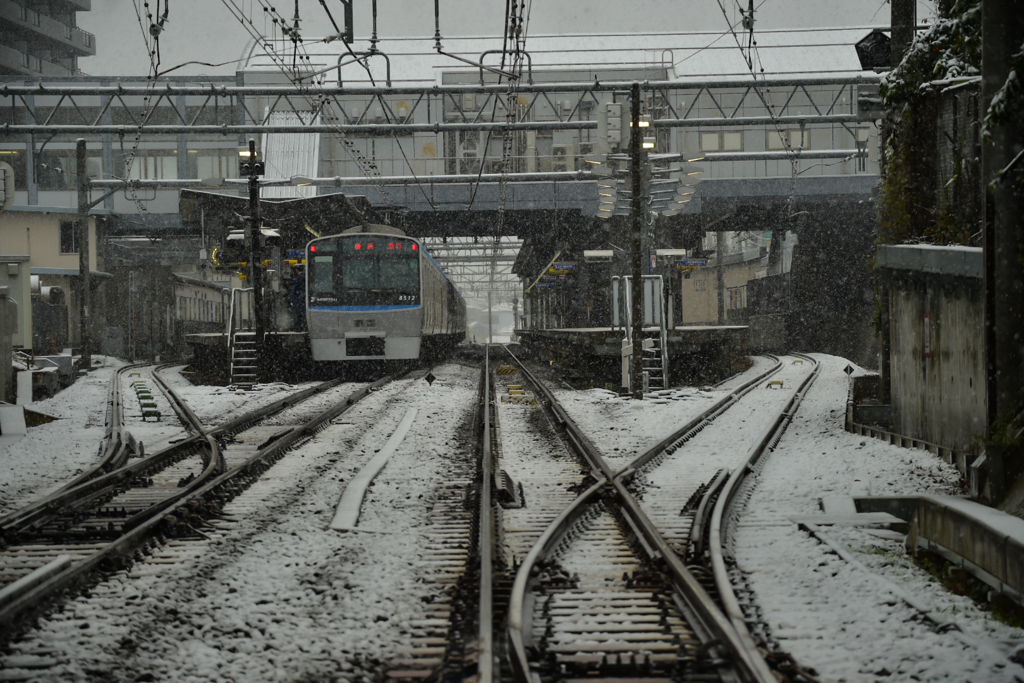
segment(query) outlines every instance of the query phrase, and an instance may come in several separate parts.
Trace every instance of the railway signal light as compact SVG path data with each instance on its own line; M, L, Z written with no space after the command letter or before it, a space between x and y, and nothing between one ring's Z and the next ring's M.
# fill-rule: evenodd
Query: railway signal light
M240 163L240 175L244 177L255 176L261 176L265 175L265 167L263 162L256 160L253 161L245 160Z

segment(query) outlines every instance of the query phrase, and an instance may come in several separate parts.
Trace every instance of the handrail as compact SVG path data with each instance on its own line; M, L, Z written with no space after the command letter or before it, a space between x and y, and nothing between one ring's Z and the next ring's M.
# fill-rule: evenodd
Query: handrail
M227 340L228 382L233 381L233 364L235 340L235 308L236 294L239 295L243 292L254 292L254 288L232 288L226 334ZM241 312L241 305L239 305L239 326L243 319ZM251 324L254 312L250 304L250 324Z
M226 334L229 336L233 335L234 329L235 303L237 294L244 292L253 292L254 288L251 287L247 288L232 288L229 306L229 314L227 322ZM239 311L239 324L245 319Z

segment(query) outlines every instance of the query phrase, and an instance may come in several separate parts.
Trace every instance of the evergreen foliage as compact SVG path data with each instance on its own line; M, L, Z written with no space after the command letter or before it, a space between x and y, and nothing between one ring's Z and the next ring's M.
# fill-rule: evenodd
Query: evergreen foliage
M878 243L936 242L942 244L969 244L970 232L949 215L932 215L929 220L921 220L922 207L930 208L933 202L921 199L925 183L920 182L920 173L914 163L917 148L932 131L921 130L925 99L924 86L935 81L945 81L979 75L981 67L981 0L939 0L937 6L938 20L928 32L916 38L901 63L881 81L880 94L887 111L887 129L884 148L885 169L880 198L880 217L877 238Z

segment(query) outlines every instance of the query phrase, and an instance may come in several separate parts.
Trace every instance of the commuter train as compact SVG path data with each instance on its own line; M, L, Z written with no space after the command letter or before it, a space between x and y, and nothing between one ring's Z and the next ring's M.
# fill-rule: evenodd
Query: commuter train
M419 241L408 237L398 229L382 225L367 225L310 241L306 247L306 318L313 361L372 361L414 359L439 355L449 350L464 339L466 331L466 302Z

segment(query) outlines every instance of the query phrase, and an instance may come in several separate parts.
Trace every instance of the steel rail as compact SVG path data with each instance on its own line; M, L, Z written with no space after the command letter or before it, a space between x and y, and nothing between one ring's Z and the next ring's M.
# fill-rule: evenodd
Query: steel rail
M376 97L390 95L437 95L471 93L507 94L507 84L484 85L474 84L447 84L443 85L383 87L373 86L319 86L314 90L305 87L287 86L256 86L216 85L202 86L152 85L126 86L122 84L108 86L46 85L41 81L33 85L0 84L0 97L30 96L47 96L172 97L176 96L223 97L284 97L309 98L349 96ZM849 76L782 77L768 76L753 78L746 77L663 81L642 81L641 89L647 91L682 90L723 88L770 87L877 85L881 80L881 74L858 74ZM633 81L575 82L516 85L520 93L618 92L629 92Z
M526 378L544 398L565 430L570 442L596 471L592 476L599 481L604 480L603 488L611 488L622 511L642 541L652 561L662 561L669 572L673 586L684 598L694 622L690 625L708 643L717 641L731 656L733 664L743 680L761 683L775 683L776 679L755 647L750 642L743 640L726 614L719 609L712 598L668 545L653 524L627 489L623 479L634 471L629 467L616 475L549 390L508 348L503 347ZM519 568L516 579L526 581L536 565L527 565L525 561ZM516 636L512 635L510 622L509 639L513 656L525 655L525 648L516 649ZM543 546L535 545L530 554L538 561L545 556ZM528 659L513 664L514 671L529 671ZM530 677L517 679L518 683L538 683ZM520 603L517 607L521 612L523 607ZM521 617L518 624L525 623ZM522 641L522 632L517 638Z
M153 373L153 378L169 398L172 407L181 420L193 431L197 434L204 434L208 431L205 427L200 419L194 412L185 400L172 388L167 383L159 372L176 364L171 363L158 366Z
M723 523L727 509L731 507L743 483L763 456L777 444L803 399L807 390L820 373L821 365L815 358L793 353L812 361L816 366L794 391L787 403L776 415L757 443L751 448L742 464L731 473L716 501L710 517L708 547L712 572L725 612L736 631L748 647L757 647L746 625L746 619L729 579L722 548L725 530Z
M233 497L239 489L230 486L235 479L258 475L291 448L314 435L342 413L373 392L407 372L403 369L362 388L322 412L302 426L297 427L258 451L248 459L214 478L188 496L177 501L160 515L148 519L81 562L47 579L0 607L0 632L10 634L18 623L58 593L85 584L93 572L99 570L107 563L130 556L144 547L157 532L165 519L191 503L209 496Z
M539 679L530 670L524 634L532 634L532 618L526 603L526 593L533 575L532 568L548 556L559 541L586 512L606 488L608 481L601 477L564 509L547 528L525 556L515 577L509 601L508 616L508 636L510 648L510 661L516 681L523 683L540 683Z
M483 370L482 440L481 444L480 523L478 542L480 568L479 605L479 648L477 680L481 683L492 683L494 679L493 587L493 562L495 535L492 501L493 459L491 439L492 425L491 419L492 393L490 371L490 346L486 346Z
M300 401L328 390L342 383L344 378L336 378L324 383L308 388L238 417L214 429L190 437L142 459L75 485L64 488L0 518L0 536L17 533L57 514L71 506L81 506L107 494L148 471L161 468L191 455L209 437L214 439L233 434Z
M96 463L61 487L58 492L72 489L95 477L101 472L115 466L122 461L126 445L123 438L123 413L121 401L121 382L123 373L147 365L146 363L139 363L124 366L116 371L112 379L108 395L108 409L110 413L106 426L104 441L101 447L101 455ZM5 527L5 516L0 518L0 531Z
M616 473L617 477L630 478L638 470L663 452L672 454L687 441L727 410L760 382L782 370L782 363L776 356L767 355L777 361L774 365L746 382L699 414L673 433L647 450Z

